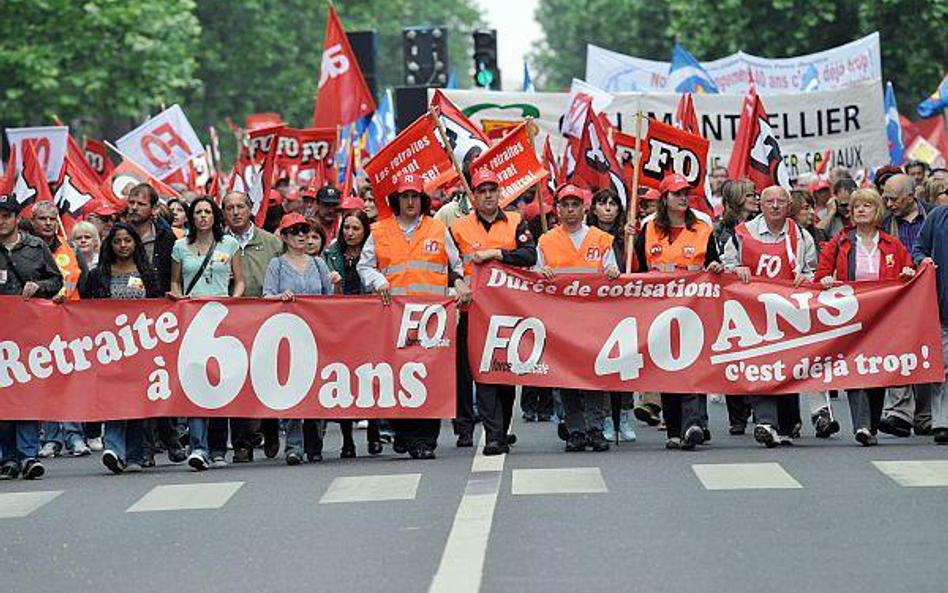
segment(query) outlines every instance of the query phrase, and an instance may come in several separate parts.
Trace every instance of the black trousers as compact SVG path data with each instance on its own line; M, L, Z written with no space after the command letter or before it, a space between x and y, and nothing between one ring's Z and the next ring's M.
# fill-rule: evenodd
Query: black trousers
M343 444L350 444L354 445L353 432L353 426L355 421L351 420L338 420L343 440ZM368 420L367 437L367 442L380 442L379 420Z
M467 349L468 321L468 314L461 311L457 330L456 345L456 416L453 423L455 435L473 435L475 423L475 417L473 405L474 397L474 390L473 379L471 374Z
M759 424L769 424L776 428L779 435L790 436L796 424L800 422L799 394L784 394L770 396L748 396L748 400L753 410L755 422Z
M548 387L525 386L522 388L520 405L522 413L529 414L533 414L545 416L552 416L554 411L553 406L553 397L552 388Z
M707 398L705 394L685 394L661 393L663 419L666 425L666 434L668 438L678 437L682 438L689 427L696 426L706 428L708 424L707 405Z
M745 396L726 395L725 397L730 426L746 426L750 418L752 411L750 403Z
M391 419L390 423L395 433L395 439L397 443L402 443L409 449L419 446L424 446L433 450L437 447L437 443L440 432L441 421L438 419Z
M476 383L476 394L478 407L486 435L486 441L505 442L506 436L509 432L516 395L515 386L511 385L485 384Z
M171 417L157 417L143 420L143 450L145 456L154 456L155 452L158 448L159 443L163 445L165 449L182 447L181 442L184 431L180 426L179 419Z

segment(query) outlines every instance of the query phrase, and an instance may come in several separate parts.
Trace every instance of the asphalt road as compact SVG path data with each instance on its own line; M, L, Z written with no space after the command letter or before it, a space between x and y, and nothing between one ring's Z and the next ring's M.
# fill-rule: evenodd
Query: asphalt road
M882 436L878 447L864 449L852 443L845 401L835 403L845 433L829 441L817 441L808 429L795 446L765 451L748 437L727 436L724 405L711 405L713 441L695 452L665 451L663 433L637 424L638 442L602 453L565 454L551 424L514 424L519 441L507 458L482 458L469 449L456 449L448 423L443 428L437 461L421 462L394 455L389 447L379 458L338 459L338 431L332 424L324 463L291 468L274 459L195 474L183 466L164 465L139 475L111 476L96 457L50 459L43 481L0 483L0 592L51 592L288 591L410 593L635 591L681 592L943 591L948 577L948 447L936 447L929 438L898 439ZM358 433L359 453L364 454L364 433Z

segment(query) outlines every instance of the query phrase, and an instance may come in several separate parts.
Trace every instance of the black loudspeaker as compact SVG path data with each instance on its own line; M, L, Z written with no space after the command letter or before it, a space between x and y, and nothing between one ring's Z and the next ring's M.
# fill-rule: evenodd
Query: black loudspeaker
M397 86L395 89L395 110L396 114L395 118L397 130L400 133L428 110L428 87L420 86Z
M376 72L376 57L378 50L378 35L376 31L371 30L369 31L354 31L346 33L349 41L365 80L374 99L378 102L378 98Z

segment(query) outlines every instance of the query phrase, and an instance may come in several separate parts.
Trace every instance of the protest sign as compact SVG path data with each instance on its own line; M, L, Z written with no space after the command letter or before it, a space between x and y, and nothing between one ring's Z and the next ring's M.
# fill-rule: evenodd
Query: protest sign
M37 158L48 182L58 182L62 171L63 161L67 149L68 127L64 126L49 126L45 127L7 128L6 133L11 149L12 154L23 155L22 144L24 140L32 140ZM21 161L17 160L16 165L17 170L21 169Z
M115 142L123 156L135 162L157 178L163 179L181 167L185 166L190 159L203 152L204 148L180 106L175 104L128 133Z
M472 174L482 167L486 167L498 175L500 182L500 206L504 207L546 177L548 173L546 169L538 160L527 129L528 124L524 122L491 147L473 162L470 167Z

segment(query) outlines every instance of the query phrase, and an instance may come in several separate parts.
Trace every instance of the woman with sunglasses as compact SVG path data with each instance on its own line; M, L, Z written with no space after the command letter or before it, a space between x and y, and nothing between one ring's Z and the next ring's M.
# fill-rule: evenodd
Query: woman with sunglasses
M307 236L313 231L313 226L301 213L291 213L283 216L277 230L285 245L287 251L269 262L264 282L263 292L264 298L277 299L286 302L293 301L297 296L330 295L333 291L329 268L321 258L312 256L307 253ZM322 435L324 422L317 420L305 420L315 428L313 442L308 451L304 449L303 419L288 419L286 429L285 461L287 465L295 466L303 462L305 453L311 462L322 460Z

